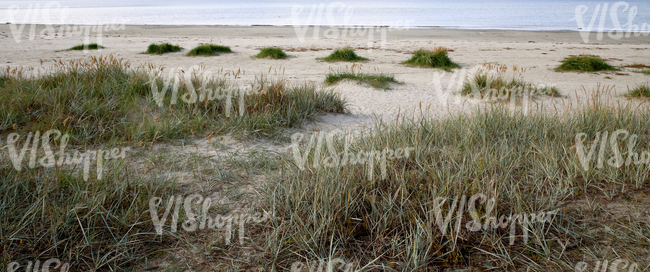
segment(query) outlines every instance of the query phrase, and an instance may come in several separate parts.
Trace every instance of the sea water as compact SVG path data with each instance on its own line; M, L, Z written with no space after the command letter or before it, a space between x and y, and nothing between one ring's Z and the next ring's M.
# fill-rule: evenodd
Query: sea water
M289 0L273 1L251 0L226 1L212 0L184 0L180 1L158 0L105 1L63 0L59 1L0 1L0 23L75 24L117 24L121 23L135 25L231 25L240 26L263 25L288 26L305 25L338 26L368 26L419 27L473 29L563 30L580 30L592 23L594 30L602 25L601 29L627 29L628 20L641 27L645 23L650 23L650 0L632 0L623 2L583 0L497 0L493 1L465 0L444 1L440 0L414 0L402 2L382 0L374 1L343 1ZM577 11L582 11L580 18L576 19Z

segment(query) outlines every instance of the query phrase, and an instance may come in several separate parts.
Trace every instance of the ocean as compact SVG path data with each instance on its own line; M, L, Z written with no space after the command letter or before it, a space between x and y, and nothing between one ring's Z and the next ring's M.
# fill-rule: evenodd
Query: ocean
M231 25L238 26L267 25L282 26L286 25L357 26L382 26L406 28L428 27L432 28L477 29L558 30L587 30L591 22L592 30L628 29L628 22L639 26L641 32L650 32L650 1L640 0L621 2L562 0L498 0L494 1L464 0L447 1L435 0L416 0L403 2L385 1L300 1L296 0L274 1L249 0L227 1L192 0L186 1L151 0L114 1L0 1L0 23L10 22L16 24L22 23L83 25L111 24L154 25Z

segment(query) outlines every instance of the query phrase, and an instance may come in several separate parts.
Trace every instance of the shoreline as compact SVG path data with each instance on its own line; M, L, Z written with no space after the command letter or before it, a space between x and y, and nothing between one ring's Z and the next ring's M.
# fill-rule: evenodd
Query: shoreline
M122 24L126 27L154 27L158 28L173 27L181 27L185 28L200 27L246 28L264 27L271 28L299 28L304 27L335 28L347 29L364 28L383 28L395 30L447 30L470 31L506 31L527 32L572 33L585 31L580 28L570 29L550 29L515 27L480 27L458 26L443 26L425 25L403 26L375 25L319 25L315 24L297 25L286 25L258 24L245 25L235 24ZM48 26L58 27L63 26L86 26L109 25L111 24L48 24L23 22L21 23L7 22L1 25L34 25L39 27ZM602 30L586 31L592 33L615 31L619 31L626 33L628 29L603 28ZM650 31L637 30L636 32L644 34L646 33L650 35Z
M159 36L194 36L213 37L217 36L263 38L277 36L300 39L299 34L304 35L304 41L299 41L300 45L306 41L313 42L339 40L343 41L364 40L368 42L369 38L376 41L384 39L390 42L405 40L420 40L424 37L457 41L488 42L559 42L564 44L571 43L590 45L619 44L636 44L641 45L650 44L650 36L641 35L612 39L605 30L601 39L597 40L598 32L589 32L587 43L585 43L585 33L578 30L528 30L506 29L474 29L425 27L421 28L362 27L358 28L354 27L292 26L269 26L183 25L113 25L107 24L103 26L120 27L120 30L101 31L102 36L111 38L112 34L126 35ZM58 34L61 27L88 26L97 26L95 25L66 25L24 24L21 35L29 37L30 32L35 33L36 38L41 39L38 34L47 27L54 28ZM326 30L349 30L362 32L371 28L377 28L372 35L362 34L362 37L327 37ZM12 29L19 29L13 24L0 24L0 38L14 39ZM52 40L83 37L67 36L44 40ZM91 30L89 36L91 40L96 39L96 32ZM151 30L157 31L159 33L142 33ZM171 33L175 29L183 30Z

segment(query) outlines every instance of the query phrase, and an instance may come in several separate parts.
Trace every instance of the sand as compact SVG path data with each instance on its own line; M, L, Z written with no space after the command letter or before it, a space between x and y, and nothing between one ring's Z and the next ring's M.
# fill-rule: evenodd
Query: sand
M354 47L359 55L371 59L360 68L365 72L393 74L404 85L393 85L391 90L377 90L368 86L347 82L331 86L348 101L352 114L330 114L322 116L300 128L289 129L289 133L340 128L357 132L366 125L371 125L375 119L394 120L399 116L417 116L424 114L439 118L462 112L470 112L493 104L475 99L468 99L455 93L472 68L488 63L514 65L528 69L520 78L538 84L554 84L564 96L555 98L537 97L531 105L530 111L560 112L577 109L595 94L595 88L600 84L613 89L602 97L612 105L629 103L633 106L647 106L644 100L629 100L621 95L635 85L648 82L649 76L626 69L618 73L560 73L553 71L566 56L582 54L594 54L606 59L613 65L650 64L650 37L644 36L612 40L607 37L599 42L594 33L586 44L578 32L535 32L529 31L416 29L387 31L385 41L381 40L381 28L371 40L366 36L340 38L323 36L326 29L321 28L314 39L313 28L308 29L302 40L293 27L138 26L126 25L123 30L102 32L101 41L93 34L89 38L89 42L101 42L105 48L97 51L63 51L84 42L84 36L76 35L45 39L38 37L30 38L30 26L26 26L19 38L13 35L11 25L0 25L1 69L21 67L49 67L57 61L84 60L91 56L110 55L125 59L135 66L148 63L171 70L180 69L185 71L200 67L205 71L218 72L242 85L252 82L259 73L266 73L271 78L281 78L294 83L309 81L321 84L329 70L345 69L351 63L329 63L316 60L331 53L332 49L347 46ZM211 176L203 180L202 169L224 167L219 162L230 159L247 158L253 152L266 151L269 157L285 151L289 143L260 138L243 140L226 135L191 139L191 145L165 142L155 143L152 149L134 148L150 156L168 155L170 164L155 165L148 157L133 156L136 167L146 174L156 167L159 177L177 180L181 185L196 184L200 187L209 180L210 186L206 186L214 198L229 202L235 207L246 205L253 198L229 199L227 195L240 195L230 192L224 193ZM454 73L435 69L405 67L401 62L410 58L412 52L420 48L432 49L441 45L452 50L448 56L463 67ZM201 43L209 42L229 46L235 53L212 57L186 57L187 51ZM182 52L159 55L142 54L150 44L164 42L178 44L186 49ZM291 57L285 60L256 59L252 57L264 46L282 47ZM239 192L254 193L269 177L251 174L238 183L246 186L236 186ZM175 248L173 263L204 263L203 254ZM195 155L204 158L196 169L189 166ZM643 210L636 207L628 208L614 207L625 212L615 214L629 215L628 210ZM40 33L45 26L36 26L34 33ZM581 206L592 207L594 202L587 199L589 203ZM609 210L613 205L607 200ZM238 77L232 76L239 71Z
M648 82L649 76L626 69L618 73L559 73L552 70L568 55L589 54L599 55L613 65L650 64L650 37L646 36L612 39L605 33L603 40L597 40L595 32L586 44L579 32L488 30L406 29L371 29L374 35L369 38L369 34L342 37L342 29L337 29L339 35L332 29L311 27L303 30L298 28L261 26L251 27L205 26L139 26L127 25L118 30L103 31L99 39L94 32L90 32L89 41L102 43L106 48L95 51L62 51L84 42L84 36L77 34L45 38L37 36L46 26L35 25L35 35L30 39L30 25L26 25L22 32L16 32L16 26L0 25L1 61L4 67L46 67L58 60L66 61L111 54L129 61L136 66L148 63L171 70L176 69L188 70L200 67L205 71L218 72L241 71L238 78L227 76L242 84L252 81L260 73L298 83L310 80L320 85L329 70L345 69L352 64L343 62L331 63L315 60L329 54L333 49L348 46L355 48L358 55L369 58L369 62L363 63L360 71L390 73L405 84L392 86L392 90L384 91L351 82L340 83L332 86L347 99L353 114L323 116L310 126L324 128L329 126L358 127L364 124L370 124L375 117L393 121L398 116L417 116L427 114L439 117L463 111L471 111L488 104L480 100L466 98L455 93L471 69L486 63L513 65L530 69L520 77L536 84L555 84L564 96L559 98L539 97L532 102L532 109L562 111L583 103L599 85L614 87L607 97L613 103L630 103L637 105L644 102L621 97L631 87ZM412 52L420 48L432 49L438 45L454 50L448 56L463 67L454 73L435 69L405 67L401 62L410 58ZM211 57L186 57L187 51L202 42L231 46L234 53ZM176 43L186 49L181 52L158 55L142 54L150 43ZM277 60L252 58L261 48L269 46L282 47L290 56L287 60ZM59 27L53 26L58 33Z

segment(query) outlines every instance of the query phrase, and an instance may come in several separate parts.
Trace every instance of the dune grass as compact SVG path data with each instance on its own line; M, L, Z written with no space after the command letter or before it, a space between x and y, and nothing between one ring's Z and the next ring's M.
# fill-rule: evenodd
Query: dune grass
M217 56L221 54L219 53L232 53L232 51L229 47L220 45L208 44L202 44L194 48L187 53L187 56Z
M255 136L271 136L279 134L286 128L299 125L306 119L321 113L344 113L346 102L331 90L320 90L312 83L289 85L281 80L264 82L261 78L249 87L249 92L222 77L211 77L206 79L198 75L178 77L179 72L165 78L159 77L148 68L132 66L111 56L69 63L59 63L52 73L35 78L26 76L16 69L0 72L0 99L6 102L0 105L0 136L10 131L22 133L55 129L71 135L70 144L88 144L118 142L146 142L182 138L186 135L208 131L217 133L234 131ZM194 93L194 101L181 97ZM195 92L205 86L205 92Z
M592 55L580 55L576 56L572 56L568 57L563 60L561 65L554 69L556 72L573 71L586 72L609 71L619 71L619 69L610 65L598 56Z
M147 74L137 70L130 71L130 64L112 57L93 57L85 61L72 61L68 63L59 62L50 70L54 72L37 77L23 75L21 71L14 69L1 72L6 81L0 88L0 99L10 102L0 105L0 136L9 131L18 132L45 131L51 129L58 129L71 135L71 144L84 144L90 142L109 142L113 137L123 141L132 137L129 117L135 109L140 107L141 100L150 94L147 84Z
M4 154L0 158L0 244L0 265L16 260L24 266L30 261L57 258L71 263L73 271L134 271L136 266L157 257L175 263L179 252L242 264L236 269L255 268L262 271L287 271L294 261L344 259L365 268L390 271L412 271L474 268L495 271L572 271L578 261L612 260L621 255L647 269L648 222L643 209L619 214L621 202L635 206L643 205L650 180L650 156L644 164L627 163L629 142L621 140L616 151L610 146L583 164L578 154L576 135L586 133L584 147L589 149L599 133L623 129L642 137L650 135L650 109L606 107L595 102L575 113L553 112L525 116L497 106L477 113L438 118L404 119L391 123L378 122L372 133L348 138L334 137L305 139L280 156L266 156L241 163L241 173L265 168L265 182L260 182L261 206L275 217L257 230L247 230L246 245L227 247L206 238L206 232L191 233L186 236L168 232L156 236L148 210L151 197L167 199L180 189L174 182L134 171L142 166L119 162L108 164L104 179L86 182L62 168L42 168L15 170ZM346 113L346 101L331 90L322 90L310 83L292 85L262 77L251 83L251 93L238 93L235 83L221 77L205 77L199 72L184 71L177 81L159 77L151 66L135 67L111 56L69 63L58 62L50 74L32 77L17 69L0 70L0 137L4 140L8 134L57 129L70 134L72 145L127 144L184 138L201 133L241 132L257 136L276 136L321 113ZM500 90L530 85L523 80L493 79L487 76L473 79L476 85ZM541 213L556 212L547 222L528 223L531 217L499 227L499 222L488 222L490 216L496 219ZM410 157L383 160L370 152L411 147ZM355 158L363 163L343 163L348 153L364 154ZM650 150L650 141L638 141L637 152ZM295 156L305 156L307 164L300 163ZM216 174L201 178L213 183ZM622 165L612 166L621 154ZM598 165L600 153L604 159L604 167ZM615 213L603 210L616 205ZM186 241L188 250L177 249ZM476 214L467 211L475 203ZM181 268L155 267L170 271ZM479 193L485 198L469 199Z
M523 95L525 91L534 94L543 94L554 97L562 96L556 86L550 86L541 87L525 81L521 79L511 78L513 79L506 79L499 76L484 74L475 74L473 77L464 82L460 94L473 96L477 98L497 98L510 99L510 95Z
M644 222L626 221L617 223L603 220L599 209L582 209L576 202L587 195L591 200L602 191L588 189L614 185L609 181L616 180L615 190L641 190L650 180L650 168L642 165L597 168L595 154L585 171L573 147L577 133L586 133L585 146L589 146L597 132L625 129L634 134L643 135L650 133L650 111L594 107L569 115L559 113L530 116L512 114L504 108L495 108L473 114L411 121L406 120L392 124L379 123L372 134L343 140L339 133L331 145L329 137L318 140L306 138L283 158L284 164L281 175L264 190L266 209L275 211L280 220L274 222L265 242L279 268L287 268L296 260L326 260L338 257L356 263L359 268L371 263L377 270L408 271L479 268L502 271L552 271L573 271L573 267L587 255L590 260L613 259L617 251L600 249L612 243L625 247L625 258L643 266L645 255L642 250L650 236L642 231ZM378 156L372 168L368 162L352 165L344 159L345 154L414 147L410 158L383 161ZM520 223L494 227L487 219L491 216L500 220L518 214L547 214L553 211L558 213L548 217L549 221L528 224ZM474 200L477 215L468 212L469 202ZM576 245L571 247L561 246L558 241L575 241ZM636 148L638 152L649 149L645 141ZM382 163L386 164L386 179L382 178ZM475 194L482 194L486 198L470 199ZM612 156L611 148L606 150L605 159ZM300 164L297 155L306 157L306 161ZM598 231L605 227L612 228L611 232ZM618 147L627 151L626 141Z
M506 65L498 65L485 63L475 74L464 81L459 94L482 99L508 100L522 96L540 94L556 97L561 96L557 87L550 85L545 86L541 85L537 86L522 79L522 75L527 69L514 66L510 68ZM511 71L513 72L511 77L506 74Z
M68 49L68 51L75 50L95 50L104 48L103 46L96 44L98 43L93 43L91 44L83 44L72 47Z
M415 52L415 54L408 60L401 63L410 66L432 68L437 68L449 71L454 68L459 68L460 66L452 61L450 59L447 54L447 48L442 47L438 47L433 50L429 50L421 49Z
M163 237L156 235L148 210L149 199L154 196L166 198L174 194L175 186L172 182L156 179L140 179L122 162L107 166L105 175L100 181L93 177L85 182L81 177L66 170L40 167L18 171L13 168L4 155L0 169L0 215L2 231L0 263L5 267L11 262L18 262L21 267L17 271L24 271L28 263L40 260L41 264L49 258L56 258L70 265L70 271L124 271L146 260L178 239L171 235Z
M341 48L339 49L335 49L335 51L328 56L324 58L322 58L318 59L324 61L329 62L337 62L341 61L350 62L363 62L368 61L368 59L357 55L352 48Z
M637 97L649 98L650 96L650 85L647 83L643 84L638 85L632 89L628 89L628 93L626 95L629 97Z
M81 151L114 147L139 146L161 140L182 139L205 132L218 133L238 133L245 135L270 137L283 135L285 129L298 126L307 119L322 113L346 113L346 102L331 90L321 90L309 83L290 85L282 80L268 80L262 75L250 87L250 92L239 92L234 84L221 77L205 77L194 73L179 79L177 92L178 100L172 101L173 82L159 77L151 66L133 67L119 59L109 57L92 57L86 61L58 62L47 75L31 76L16 68L0 71L0 99L6 102L0 106L0 138L5 139L14 132L21 136L15 147L29 146L25 140L29 133L54 129L70 136L67 148ZM127 271L169 249L169 245L180 242L178 234L156 235L148 211L151 197L166 198L178 192L174 182L162 179L123 160L106 162L102 180L93 174L95 163L91 168L90 180L84 181L79 173L82 167L45 167L27 168L28 158L24 160L22 169L16 171L3 150L0 157L0 213L2 264L17 261L23 267L30 261L58 258L71 265L71 271ZM63 144L55 138L50 144L55 147ZM43 150L34 149L39 158L43 157Z
M332 85L337 83L343 80L351 80L367 84L374 88L379 89L386 90L390 90L390 83L399 84L403 84L396 80L393 75L381 73L379 74L372 74L362 73L360 70L361 67L354 64L349 70L346 69L328 73L324 82L325 84Z
M641 73L645 75L650 75L650 70L634 70L631 72L640 73Z
M280 48L271 47L268 47L261 49L260 53L259 53L254 57L261 58L282 59L286 59L287 57L286 53Z
M149 54L163 54L171 52L177 52L182 50L183 48L177 45L173 45L169 43L163 43L161 44L150 44L146 52L144 53Z

